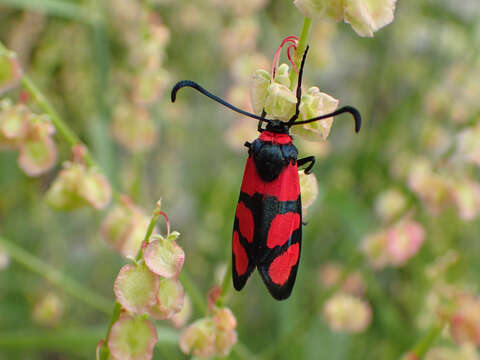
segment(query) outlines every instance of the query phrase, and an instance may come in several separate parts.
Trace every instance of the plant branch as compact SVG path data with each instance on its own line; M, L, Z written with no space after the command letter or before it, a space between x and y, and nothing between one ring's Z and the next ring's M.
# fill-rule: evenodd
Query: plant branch
M70 295L97 310L104 313L109 314L110 310L111 302L102 296L91 291L80 283L64 274L23 249L12 242L0 236L0 246L3 247L10 257L32 272L36 273L54 285L60 288Z
M312 18L305 17L303 24L302 29L298 43L294 61L295 65L299 70L302 57L307 45L309 35L312 22ZM298 77L298 73L293 69L291 69L289 77L290 81L290 89L294 91Z
M423 359L426 354L431 347L435 344L442 332L445 326L446 325L444 321L440 321L440 322L433 324L429 329L423 338L421 338L418 342L407 355L417 360Z

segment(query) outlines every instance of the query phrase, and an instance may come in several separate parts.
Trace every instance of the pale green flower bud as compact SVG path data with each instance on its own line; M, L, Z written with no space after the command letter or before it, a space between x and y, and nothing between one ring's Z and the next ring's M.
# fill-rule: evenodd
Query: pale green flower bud
M265 110L267 114L276 119L284 121L288 121L292 117L295 112L296 98L295 94L286 86L275 81L273 81L269 86L267 90L267 95L265 105Z
M393 21L396 0L295 0L294 4L304 16L312 18L329 18L338 21L343 18L346 23L350 23L352 27L358 35L372 37L374 32L387 25Z
M319 87L310 87L302 97L299 109L302 120L306 120L326 114L334 111L337 109L339 101L328 94L320 92ZM299 126L293 127L293 133L299 135L308 140L316 141L321 140L326 140L330 132L334 117L324 119Z
M169 319L181 311L184 305L184 298L185 294L184 289L180 282L176 279L170 279L162 278L160 281L156 303L150 308L149 313L154 319L160 320Z
M289 77L289 67L287 64L283 63L278 67L277 72L275 76L275 81L289 88L291 84Z
M345 22L350 23L352 27L358 35L362 36L373 37L373 33L386 25L390 24L393 20L396 0L345 0Z
M260 115L265 107L265 103L268 93L267 91L271 81L271 77L269 73L265 70L259 69L254 74L252 79L251 90L251 99L253 108L256 114Z
M189 325L180 338L180 348L186 355L191 353L195 356L207 358L216 355L216 349L215 343L216 335L213 320L210 318L202 318Z

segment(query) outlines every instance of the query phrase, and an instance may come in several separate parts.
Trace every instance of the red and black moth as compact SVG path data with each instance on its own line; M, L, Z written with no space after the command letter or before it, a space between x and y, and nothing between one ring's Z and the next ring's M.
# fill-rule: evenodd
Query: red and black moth
M298 171L298 167L308 164L304 171L310 173L315 161L313 156L297 159L297 150L289 133L290 127L317 121L345 113L350 113L355 121L355 131L359 132L361 125L361 117L359 111L350 106L343 107L334 112L306 120L298 121L300 103L302 92L301 86L303 69L308 50L307 46L302 59L296 93L297 100L295 113L287 123L276 119L267 119L265 111L259 116L239 109L207 91L195 82L187 80L178 82L172 89L171 100L175 101L178 90L184 87L192 87L206 96L239 113L258 120L258 130L261 134L253 143L246 142L245 145L249 150L234 221L232 241L232 265L233 285L238 292L244 287L251 273L257 267L262 278L271 295L278 300L286 299L290 296L296 277L300 257L302 233L302 209ZM265 129L262 123L266 123Z

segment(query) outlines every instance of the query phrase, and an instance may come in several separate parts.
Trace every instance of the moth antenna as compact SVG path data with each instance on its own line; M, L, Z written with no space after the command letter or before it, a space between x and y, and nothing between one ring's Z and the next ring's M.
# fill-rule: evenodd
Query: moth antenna
M270 122L270 120L258 115L247 112L238 108L222 99L206 90L198 84L192 81L188 80L183 80L176 83L172 89L171 94L171 101L175 103L177 93L181 88L185 87L189 87L193 88L198 91L204 95L226 107L236 112L249 117L257 120L261 120L266 122Z
M355 108L351 106L345 106L333 112L310 119L301 121L294 122L290 126L296 125L300 125L309 123L331 117L339 115L347 112L351 114L353 116L355 123L355 132L359 133L361 126L361 115L359 111Z

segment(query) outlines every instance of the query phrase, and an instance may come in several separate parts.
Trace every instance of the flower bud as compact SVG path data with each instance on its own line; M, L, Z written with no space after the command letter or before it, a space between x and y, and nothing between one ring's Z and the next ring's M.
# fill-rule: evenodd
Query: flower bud
M304 16L312 18L320 18L327 17L337 21L343 18L346 23L350 23L352 27L358 35L372 37L374 32L393 21L395 5L396 0L302 0L295 0L294 4Z
M29 112L26 106L22 104L13 105L9 99L6 99L0 102L0 148L4 148L9 149L17 147L22 142L26 135L28 130L28 123L27 119Z
M59 297L53 292L49 292L38 302L36 303L32 314L34 321L41 325L46 326L52 326L56 325L59 321L63 314L63 304Z
M112 126L113 135L118 142L119 143L130 151L137 152L148 151L153 147L157 139L158 134L158 130L148 111L140 107L135 107L120 105L115 110Z
M345 14L344 16L345 22L350 23L357 34L363 37L373 37L373 33L386 25L390 24L393 20L396 0L345 0Z
M389 262L389 254L387 250L387 246L388 242L387 232L382 230L374 233L369 234L363 238L361 246L362 251L367 258L367 260L372 267L376 269L380 269L386 266Z
M364 331L369 325L371 321L371 310L369 304L353 296L344 294L336 294L325 302L323 312L327 322L333 331L358 333Z
M178 275L183 265L185 257L185 254L182 248L176 244L174 240L165 239L160 236L156 236L156 239L150 242L146 247L144 251L144 256L145 262L149 269L156 274L166 278L176 278Z
M151 306L152 306L156 303L159 286L160 278L149 270L144 263L139 264L128 264L123 266L114 282L114 291L116 299L122 306L124 308L130 312L137 314L142 314L148 312Z
M453 185L451 189L452 195L459 213L460 218L464 220L472 220L477 217L480 211L480 184L473 181L466 180L457 182Z
M216 354L215 337L215 327L211 318L202 318L188 326L186 330L182 334L180 338L180 348L186 355L191 353L195 356L202 357L211 357Z
M300 186L302 203L302 210L305 215L307 208L311 206L316 199L318 195L318 185L316 177L313 173L309 174L304 174L306 173L302 170L298 171L299 177Z
M55 143L52 138L52 135L55 131L54 126L47 120L43 116L39 116L31 114L29 117L29 126L27 134L20 146L20 153L18 159L19 166L28 176L37 176L43 174L55 165L57 158L57 148Z
M156 330L153 324L147 319L143 317L133 317L124 313L119 318L112 327L108 341L108 347L114 360L147 360L152 359L154 347L158 339Z
M268 88L271 82L271 78L269 73L262 69L258 69L254 74L252 78L251 89L251 99L253 108L256 114L260 115L265 107L265 104L268 93Z
M107 243L126 257L134 258L139 250L143 240L150 221L148 216L126 196L122 196L119 203L111 209L109 213L103 222L101 228L101 234Z
M222 330L231 330L235 329L237 324L236 319L232 312L229 308L218 308L214 310L213 322L214 321L215 328Z
M452 302L455 308L449 320L450 324L450 333L453 338L458 344L469 343L480 345L480 301L478 297L467 293L463 293L456 296L458 297Z
M301 103L299 108L302 120L306 120L326 114L334 111L337 109L339 102L338 100L325 93L320 92L319 87L310 87L301 99ZM334 118L328 118L299 126L294 127L292 133L313 141L326 140L329 134Z
M410 169L408 180L409 187L421 198L427 208L432 214L436 215L449 203L450 199L449 182L447 178L433 172L428 161L419 158L418 160L414 161Z
M356 271L352 272L347 275L346 276L345 271L342 266L336 263L328 263L321 267L319 274L319 279L322 286L326 288L332 288L340 285L341 290L345 293L357 296L361 296L364 294L366 286L365 285L364 280L360 272Z
M224 357L229 355L232 347L236 344L238 339L236 331L232 330L217 330L216 335L215 342L216 352L217 356Z
M22 76L22 71L19 63L17 59L15 54L11 52L7 52L2 50L0 53L0 95L1 95L17 86L19 83Z
M265 100L265 110L267 114L276 119L283 121L288 121L292 117L295 112L295 105L297 101L294 93L286 86L274 80L267 88L267 96Z
M425 231L422 225L412 220L402 220L388 231L388 242L387 246L391 264L395 266L399 266L403 265L412 257L417 254L425 238Z
M51 186L46 195L47 202L54 208L62 210L72 210L88 205L100 210L109 204L112 194L110 185L103 175L96 170L92 168L87 169L84 164L78 163L65 162L63 168Z
M404 210L406 203L406 199L402 193L395 189L388 189L388 190L381 192L377 197L375 201L375 209L377 214L385 221L390 221L398 215Z

